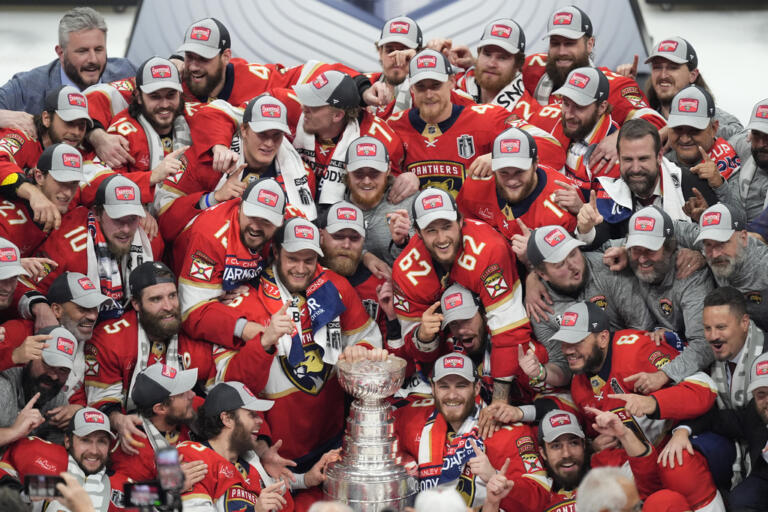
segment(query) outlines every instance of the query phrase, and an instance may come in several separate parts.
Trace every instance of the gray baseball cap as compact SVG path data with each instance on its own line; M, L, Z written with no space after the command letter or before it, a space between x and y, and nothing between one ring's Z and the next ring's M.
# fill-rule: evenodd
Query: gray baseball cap
M437 51L430 49L425 49L414 56L409 63L409 72L410 84L412 85L422 80L431 79L441 82L447 81L454 72L452 67L446 57Z
M115 219L131 215L136 215L140 217L145 217L145 212L142 205L139 187L131 180L119 174L107 178L99 185L96 195L95 204L102 206L110 218Z
M297 217L289 220L285 225L283 239L281 246L285 251L291 253L306 249L311 249L321 256L324 255L319 243L319 229L311 222L302 218Z
M141 407L148 407L161 402L171 396L178 395L193 389L197 382L198 372L197 368L192 368L188 370L178 370L161 363L156 363L147 367L137 375L131 395L132 400Z
M510 18L502 18L493 21L486 26L480 41L477 46L479 48L492 45L497 46L512 54L520 53L525 51L525 35L520 25Z
M452 221L456 221L458 217L456 204L452 196L445 191L435 188L426 188L417 195L413 204L413 217L419 228L424 229L432 222L436 220L441 219Z
M112 301L112 299L102 294L92 281L85 275L81 273L67 271L57 277L51 285L46 296L50 303L62 304L70 301L84 308L95 308L100 306L105 302Z
M585 245L585 243L572 237L564 227L557 225L549 225L537 228L530 234L527 245L527 254L529 262L534 266L540 265L544 262L551 263L558 263L564 260L573 249Z
M763 353L754 361L750 370L749 379L749 383L747 393L752 393L756 388L768 386L768 353Z
M270 400L265 400L257 398L250 389L241 382L233 381L217 383L209 392L206 398L204 405L198 411L208 417L218 416L222 412L235 410L242 408L253 411L265 411L270 409L274 405L274 401Z
M436 382L449 375L456 375L462 377L470 382L475 382L478 376L472 361L468 356L462 353L454 352L442 356L436 360L434 364L432 381Z
M387 172L389 169L389 155L386 146L379 140L370 136L363 136L352 141L349 146L346 155L347 171L350 172L363 168L369 167L381 172Z
M351 229L359 233L362 237L366 237L365 225L363 213L358 207L346 201L339 201L331 206L322 218L321 226L330 233L335 233L344 229Z
M216 56L224 50L230 48L231 42L229 32L223 24L214 18L207 18L194 22L187 30L184 37L184 42L178 51L195 53L206 59L210 59Z
M599 69L592 67L581 67L570 72L564 85L552 94L563 96L570 99L580 106L585 106L597 102L603 101L608 99L610 86L608 81L604 74Z
M111 431L111 427L108 416L97 409L90 407L84 407L77 411L73 417L69 428L71 433L79 437L84 437L94 432L101 431L108 433L111 438L116 439L115 434Z
M584 439L585 435L578 420L574 414L563 410L555 409L548 412L541 421L539 425L539 434L543 441L551 443L564 434L572 434L580 438Z
M242 197L242 203L243 212L246 216L261 218L265 219L275 226L282 226L284 218L286 199L282 188L276 180L272 178L263 178L249 184Z
M80 182L83 178L83 165L82 156L78 149L67 144L62 143L58 143L46 147L39 159L37 164L37 168L48 173L58 182Z
M86 96L76 88L71 86L62 86L58 89L51 90L46 96L44 103L44 110L48 111L55 110L56 114L63 120L69 122L79 119L83 119L87 120L89 125L93 124L92 120L89 115Z
M6 279L20 275L29 276L29 274L22 266L20 262L21 258L20 251L17 246L8 240L0 237L0 279Z
M630 219L626 244L627 248L638 246L654 251L659 250L663 245L665 240L669 237L674 236L674 227L671 219L667 213L655 206L648 206L634 213Z
M358 107L360 103L360 96L354 80L348 75L339 71L331 70L322 73L315 77L311 82L292 86L302 105L310 107L319 107L327 105L341 109Z
M492 170L496 171L500 169L510 167L522 169L529 169L536 158L537 154L537 146L533 137L528 133L518 128L512 127L504 131L495 138L492 150Z
M653 58L659 57L670 61L677 64L688 64L691 69L696 69L698 64L697 54L692 46L684 39L676 36L663 39L658 44L653 51L645 61L647 65Z
M143 92L148 94L163 89L169 88L177 91L182 92L181 82L178 71L175 65L168 60L160 57L155 56L142 63L138 69L136 75L136 86Z
M547 32L544 39L554 35L562 36L571 39L578 39L585 35L590 38L593 33L593 28L590 19L586 13L577 7L573 6L568 6L556 10L549 19L547 27Z
M247 105L244 111L243 118L243 123L248 123L250 129L257 133L273 129L281 131L288 135L291 135L291 131L288 125L287 118L287 108L280 100L268 94L263 94L251 100Z
M667 123L670 128L681 126L689 126L701 130L708 127L715 114L715 106L714 101L710 93L704 89L692 84L684 88L676 94L671 103L669 116Z
M590 302L578 302L566 309L561 318L559 329L551 338L553 340L573 344L581 343L590 333L598 333L609 329L607 314L600 307Z
M470 319L476 314L479 308L472 292L458 283L454 283L443 292L440 301L440 307L444 318L442 322L442 327L444 328L453 321Z
M743 214L735 210L723 203L717 203L706 209L702 214L699 220L700 231L695 243L705 240L714 240L720 242L727 242L736 231L747 229Z
M391 42L400 43L411 49L415 49L421 46L422 42L422 33L420 28L414 20L405 16L400 16L387 21L383 27L379 38L377 42L377 48Z
M52 338L45 343L49 346L42 350L42 359L48 366L55 367L66 368L72 371L74 364L78 345L76 337L70 331L63 327L59 326L51 326L40 329L36 334L49 334Z
M768 98L766 98L757 103L754 107L751 114L746 128L750 130L755 130L768 135Z

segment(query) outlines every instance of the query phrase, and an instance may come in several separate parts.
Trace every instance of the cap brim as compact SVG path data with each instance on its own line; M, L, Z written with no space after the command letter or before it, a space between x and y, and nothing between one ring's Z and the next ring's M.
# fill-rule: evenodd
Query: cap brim
M628 235L626 243L626 248L629 248L639 246L654 251L658 251L663 245L666 238L639 234L634 234L632 235Z
M441 210L435 212L429 213L422 216L417 219L416 222L420 229L424 229L432 222L436 220L442 220L457 221L457 211Z
M707 117L702 117L687 115L670 114L666 124L671 128L682 126L687 126L702 130L709 126L711 119Z
M83 180L84 176L82 172L73 171L57 170L50 170L49 173L53 178L56 181L61 183L66 182L79 182Z
M751 120L746 127L745 129L758 131L762 133L768 134L768 122L763 121Z
M317 90L312 83L308 83L306 84L300 84L292 86L293 89L302 105L312 107L319 107L329 105L328 100L323 98L315 92Z
M529 157L501 157L501 158L492 158L492 170L496 171L503 168L507 168L511 167L521 169L529 169L533 163L533 159Z
M344 222L335 222L327 225L325 229L330 233L336 233L344 229L352 229L365 238L365 229L361 226L356 224Z
M292 253L298 252L302 250L309 249L315 251L320 257L324 256L322 249L316 245L315 245L310 242L295 240L294 241L284 242L281 247L287 252Z
M751 393L755 390L761 387L768 387L768 376L763 376L757 377L751 380L746 393Z
M654 58L661 58L677 64L683 64L689 62L685 59L683 59L672 54L666 54L654 53L647 58L644 62L646 64L650 63Z
M547 257L543 259L544 262L551 263L558 263L564 260L571 252L575 248L586 245L585 243L577 239L573 238L564 243L559 247L551 254Z
M445 82L449 80L450 75L433 71L422 71L415 75L409 77L410 85L412 85L421 81L429 79L435 80L439 82Z
M491 39L480 41L477 46L478 49L489 46L497 46L511 54L515 54L519 53L519 49L510 43L508 42L497 40Z
M473 382L473 378L469 378L459 369L440 369L440 375L433 375L433 381L436 382L448 376L454 375L461 377L470 382Z
M287 124L282 123L274 121L260 121L256 122L248 122L250 129L257 133L264 132L270 130L278 130L290 136L292 134Z
M72 371L74 363L73 359L54 353L43 350L41 357L46 364L53 367L62 368L66 368Z
M266 411L272 408L274 401L270 400L266 400L258 399L254 398L247 403L242 405L242 408L253 411Z
M189 52L194 53L204 58L209 59L213 58L218 55L219 55L220 51L218 48L214 48L196 43L189 42L183 44L178 51Z
M732 236L735 232L735 230L731 229L703 228L693 243L696 244L704 240L713 240L719 242L727 242Z
M446 313L443 313L444 318L441 324L441 328L445 328L449 324L454 321L461 320L467 320L471 318L476 314L478 310L477 306L473 304L472 306L467 305L467 306L458 307Z
M77 429L73 430L73 434L79 437L84 437L98 431L107 433L112 439L116 439L116 435L110 430L106 428L97 424L87 424Z
M136 215L143 218L146 214L143 208L139 205L108 205L103 205L105 211L110 218L116 219L132 215Z
M358 170L362 168L371 168L380 172L387 172L389 169L389 165L387 162L370 160L365 160L361 159L353 162L347 165L347 171L352 172Z
M178 371L174 379L175 386L170 392L170 396L181 394L193 389L197 382L198 373L197 368L195 368L188 370L182 370Z
M140 86L141 91L148 94L164 89L171 89L183 92L182 87L180 83L176 83L165 81L156 82L149 84Z
M578 331L570 329L564 329L560 328L551 338L551 340L556 341L562 342L570 344L576 344L581 342L588 337L590 333L586 331Z
M243 212L246 216L265 219L274 225L279 227L283 224L284 216L267 208L252 204L246 201L242 201L242 206Z
M91 125L94 123L87 113L80 109L60 109L56 110L56 114L63 120L67 122L71 122L76 120L83 119L87 121Z
M19 264L12 264L5 266L7 265L0 266L0 279L6 279L20 275L29 276L29 273Z
M578 39L584 36L586 32L581 31L581 32L568 29L553 29L545 35L542 39L547 39L550 37L555 35L565 37L571 39Z
M556 95L563 96L568 98L575 102L578 106L586 106L591 104L597 101L595 98L589 95L581 93L567 86L563 86L552 94Z
M400 43L404 45L410 49L415 49L418 45L413 41L406 36L396 35L392 35L379 39L377 42L377 47L380 47L385 44L390 43Z
M76 298L71 299L72 302L82 307L87 308L91 308L100 307L104 303L113 300L107 296L97 292L92 292L94 293L89 293L75 299Z
M542 439L546 442L551 443L563 435L570 434L574 435L583 439L585 438L584 432L577 426L573 426L566 427L558 427L557 432L549 432L550 435L542 435ZM557 434L555 435L551 435L552 434Z

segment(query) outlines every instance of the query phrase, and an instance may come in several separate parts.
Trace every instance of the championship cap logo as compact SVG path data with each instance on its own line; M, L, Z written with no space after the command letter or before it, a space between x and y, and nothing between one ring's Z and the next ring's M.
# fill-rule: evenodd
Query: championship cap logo
M164 364L163 366L162 364L161 374L162 376L173 379L176 375L177 374L177 370L171 367Z
M658 52L672 52L676 51L679 42L672 40L665 40L660 42L657 49Z
M392 33L407 34L410 29L410 25L408 22L400 21L395 21L390 24L389 32Z
M568 82L569 84L582 89L586 87L590 81L589 77L581 73L573 73L571 77Z
M131 201L136 199L134 187L130 186L119 186L115 188L115 193L116 199L123 201Z
M83 414L83 418L86 423L95 423L104 424L105 422L103 413L96 411L88 411Z
M762 361L756 364L756 368L755 375L756 376L768 375L768 360L766 361Z
M336 214L337 220L344 220L357 221L357 212L355 209L347 207L341 207L336 210Z
M571 25L573 17L572 13L566 12L559 12L554 15L553 21L553 25Z
M499 145L500 152L505 154L514 153L519 153L520 151L521 143L520 139L505 139L500 141L500 147Z
M550 425L554 428L566 425L570 425L571 421L570 417L566 414L556 414L550 417Z
M197 26L192 29L190 35L190 39L201 41L207 41L210 39L211 29L206 27L201 26Z
M66 153L62 155L62 164L67 167L78 168L78 170L81 166L81 158L79 154L73 153Z
M68 101L70 105L81 107L86 107L87 105L85 97L81 94L75 93L69 93L68 96Z
M316 89L320 89L326 85L327 83L328 85L328 80L325 74L325 73L318 75L312 83Z
M80 287L84 290L91 290L95 289L95 286L91 280L88 277L78 278L78 283Z
M422 55L417 60L417 69L433 68L437 68L437 57L432 55Z
M446 357L443 361L443 368L464 368L464 358L456 356L451 357Z
M463 298L461 293L454 293L445 298L445 309L450 310L463 304Z
M312 228L304 225L294 226L294 234L296 238L311 240L314 240L314 232Z
M56 346L58 351L63 352L69 355L74 355L75 348L75 344L73 340L61 337L57 338Z
M377 148L375 144L371 143L362 143L357 145L356 152L357 156L376 156L377 152Z
M160 65L152 66L150 70L152 78L156 78L159 79L171 77L171 71L170 66L162 64L164 65Z
M561 326L566 327L574 327L578 319L578 313L574 312L566 312L563 316L561 322Z
M654 228L656 219L649 217L637 217L635 220L634 227L635 231L652 231Z
M509 38L512 32L512 28L506 25L494 24L491 29L490 35L497 37L504 38Z
M257 202L264 204L268 206L273 207L277 205L279 197L277 193L267 190L260 190L257 197Z
M768 119L768 104L763 104L765 105L759 105L756 110L755 117L758 118L764 119Z
M698 111L699 100L692 98L681 98L678 102L678 110L682 112L694 112Z
M551 230L544 238L545 242L552 246L552 247L556 246L560 243L566 239L566 237L562 230L558 228Z
M0 262L15 262L18 258L16 252L13 248L2 248L0 251Z
M703 215L701 222L702 227L710 226L715 225L719 225L721 221L721 212L708 212Z
M279 105L275 104L265 104L261 105L260 109L262 117L273 118L279 118L281 115L281 109Z
M422 199L422 206L424 210L429 210L437 208L443 207L443 199L440 195L434 194L436 195L431 195Z

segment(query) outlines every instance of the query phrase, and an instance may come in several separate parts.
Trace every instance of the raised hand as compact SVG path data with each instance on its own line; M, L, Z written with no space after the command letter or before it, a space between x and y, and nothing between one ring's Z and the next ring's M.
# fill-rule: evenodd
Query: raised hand
M593 228L603 222L603 216L599 213L596 202L596 193L593 189L590 193L590 198L589 203L584 204L579 211L577 215L577 228L579 233L586 234Z

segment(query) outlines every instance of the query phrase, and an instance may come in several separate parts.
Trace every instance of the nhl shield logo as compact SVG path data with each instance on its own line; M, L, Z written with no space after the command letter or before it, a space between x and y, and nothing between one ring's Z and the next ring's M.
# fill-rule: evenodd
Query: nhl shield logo
M457 138L457 148L459 156L465 159L469 159L473 157L476 152L475 147L474 140L473 136L467 134L463 134Z

